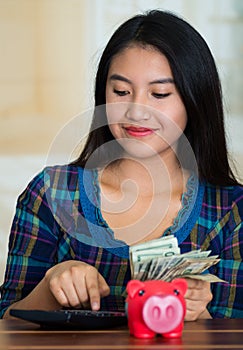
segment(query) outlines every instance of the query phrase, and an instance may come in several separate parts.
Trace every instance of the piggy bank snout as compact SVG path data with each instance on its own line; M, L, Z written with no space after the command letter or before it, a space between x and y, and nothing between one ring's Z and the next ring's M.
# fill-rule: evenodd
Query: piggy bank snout
M150 297L145 301L142 312L143 319L148 328L157 333L166 333L171 331L177 327L183 321L184 313L184 309L182 304L180 300L176 296L172 295L155 295Z

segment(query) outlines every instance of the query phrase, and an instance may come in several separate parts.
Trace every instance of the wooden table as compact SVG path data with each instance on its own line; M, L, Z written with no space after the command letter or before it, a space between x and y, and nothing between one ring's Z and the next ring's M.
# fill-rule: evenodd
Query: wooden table
M243 319L232 319L228 320L202 320L195 322L186 322L185 325L182 338L178 339L165 339L159 336L149 340L135 338L130 336L127 328L119 328L111 330L95 331L86 331L74 330L60 331L46 330L41 328L37 325L21 320L0 320L0 349L3 350L43 350L60 350L74 350L78 349L97 350L113 350L134 349L138 350L161 349L173 350L200 349L231 349L243 349Z

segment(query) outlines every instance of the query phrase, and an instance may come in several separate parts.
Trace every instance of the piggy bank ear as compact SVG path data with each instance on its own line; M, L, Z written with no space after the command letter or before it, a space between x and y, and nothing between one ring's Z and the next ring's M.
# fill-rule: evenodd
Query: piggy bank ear
M176 278L178 279L175 279L171 282L176 289L184 296L187 290L187 283L185 279L181 278Z
M140 289L145 287L145 284L142 282L138 280L130 280L127 285L126 289L128 294L132 299L135 295Z

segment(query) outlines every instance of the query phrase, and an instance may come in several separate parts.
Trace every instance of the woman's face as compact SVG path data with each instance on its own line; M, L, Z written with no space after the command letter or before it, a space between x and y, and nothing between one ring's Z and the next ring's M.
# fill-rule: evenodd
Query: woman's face
M106 109L109 126L111 132L127 153L135 157L142 158L151 156L156 153L162 155L168 152L171 147L175 147L186 126L187 118L185 107L175 86L173 76L167 58L157 50L151 47L132 46L125 49L112 59L108 73L106 88Z

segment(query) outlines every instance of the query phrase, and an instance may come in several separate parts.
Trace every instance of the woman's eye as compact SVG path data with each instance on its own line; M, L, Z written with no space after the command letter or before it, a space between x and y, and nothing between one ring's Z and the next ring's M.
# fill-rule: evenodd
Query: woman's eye
M170 93L152 93L153 96L158 99L162 99L167 97L172 94Z
M118 90L114 89L113 92L119 96L124 96L128 94L129 94L129 92L124 90L125 91L121 90Z

